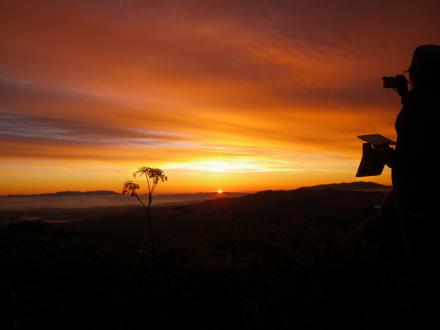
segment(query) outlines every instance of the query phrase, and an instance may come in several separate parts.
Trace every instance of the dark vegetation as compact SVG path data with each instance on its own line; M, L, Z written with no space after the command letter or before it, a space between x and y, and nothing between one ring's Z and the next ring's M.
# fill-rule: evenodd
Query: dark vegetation
M153 208L156 237L156 262L152 270L149 242L145 241L142 209L131 207L90 210L91 217L84 221L49 224L42 222L15 222L12 214L8 215L11 223L0 231L0 299L2 306L1 328L112 329L341 329L364 328L375 320L371 306L376 305L381 288L382 271L376 242L355 234L360 211L364 206L380 203L384 192L368 192L301 189L295 191L265 192L234 199L220 199L183 207Z

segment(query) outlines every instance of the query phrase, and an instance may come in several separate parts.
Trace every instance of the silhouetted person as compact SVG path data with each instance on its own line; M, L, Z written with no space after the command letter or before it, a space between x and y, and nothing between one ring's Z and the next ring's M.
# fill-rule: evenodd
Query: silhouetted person
M397 116L395 127L397 132L397 145L388 162L392 170L393 187L397 198L399 208L405 212L430 215L438 215L438 190L440 186L439 158L440 138L440 46L432 45L427 45L416 48L409 71L409 76L412 87L408 94L402 97L403 105L401 112Z
M411 90L401 92L403 106L396 120L397 142L395 150L385 145L382 151L388 166L392 168L392 179L397 208L401 214L403 239L410 262L410 269L416 282L414 297L414 302L417 310L415 322L433 322L434 318L434 308L439 307L438 303L427 301L434 294L440 294L440 273L437 269L440 265L440 146L440 46L434 45L424 45L415 49L409 72Z

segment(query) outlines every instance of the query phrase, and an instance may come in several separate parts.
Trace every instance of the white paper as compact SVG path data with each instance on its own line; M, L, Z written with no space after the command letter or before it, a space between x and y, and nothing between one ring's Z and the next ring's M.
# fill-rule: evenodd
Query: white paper
M358 138L371 144L376 146L384 144L395 144L395 142L394 141L379 134L371 134L369 135L364 135L358 136Z

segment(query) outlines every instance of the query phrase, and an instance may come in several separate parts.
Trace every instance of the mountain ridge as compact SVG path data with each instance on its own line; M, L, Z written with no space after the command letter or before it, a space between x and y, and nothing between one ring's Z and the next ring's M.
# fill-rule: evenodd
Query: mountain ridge
M43 197L60 197L83 196L108 196L121 195L118 193L113 191L107 190L98 190L94 191L63 191L51 193L33 194L16 194L0 195L0 198L22 198Z
M318 191L322 190L355 191L386 191L391 189L391 186L384 185L373 182L365 181L359 181L355 182L348 182L325 184L310 186L305 186L294 189L284 190L263 190L246 194L251 195L259 194L263 192L289 192L301 190L305 190ZM64 197L87 196L119 196L123 194L110 190L96 190L92 191L61 191L52 193L32 194L14 194L0 195L0 198L21 198L44 197ZM218 192L199 192L195 193L160 194L163 195L171 195L175 196L184 195L216 195ZM237 192L223 192L222 195L226 196L230 194L240 194Z

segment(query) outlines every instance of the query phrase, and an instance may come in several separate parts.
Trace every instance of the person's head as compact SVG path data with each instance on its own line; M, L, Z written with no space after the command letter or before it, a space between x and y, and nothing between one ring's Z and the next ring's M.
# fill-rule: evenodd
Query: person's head
M409 70L409 74L410 80L414 87L423 87L440 86L440 45L423 45L416 48L413 54L412 62Z

